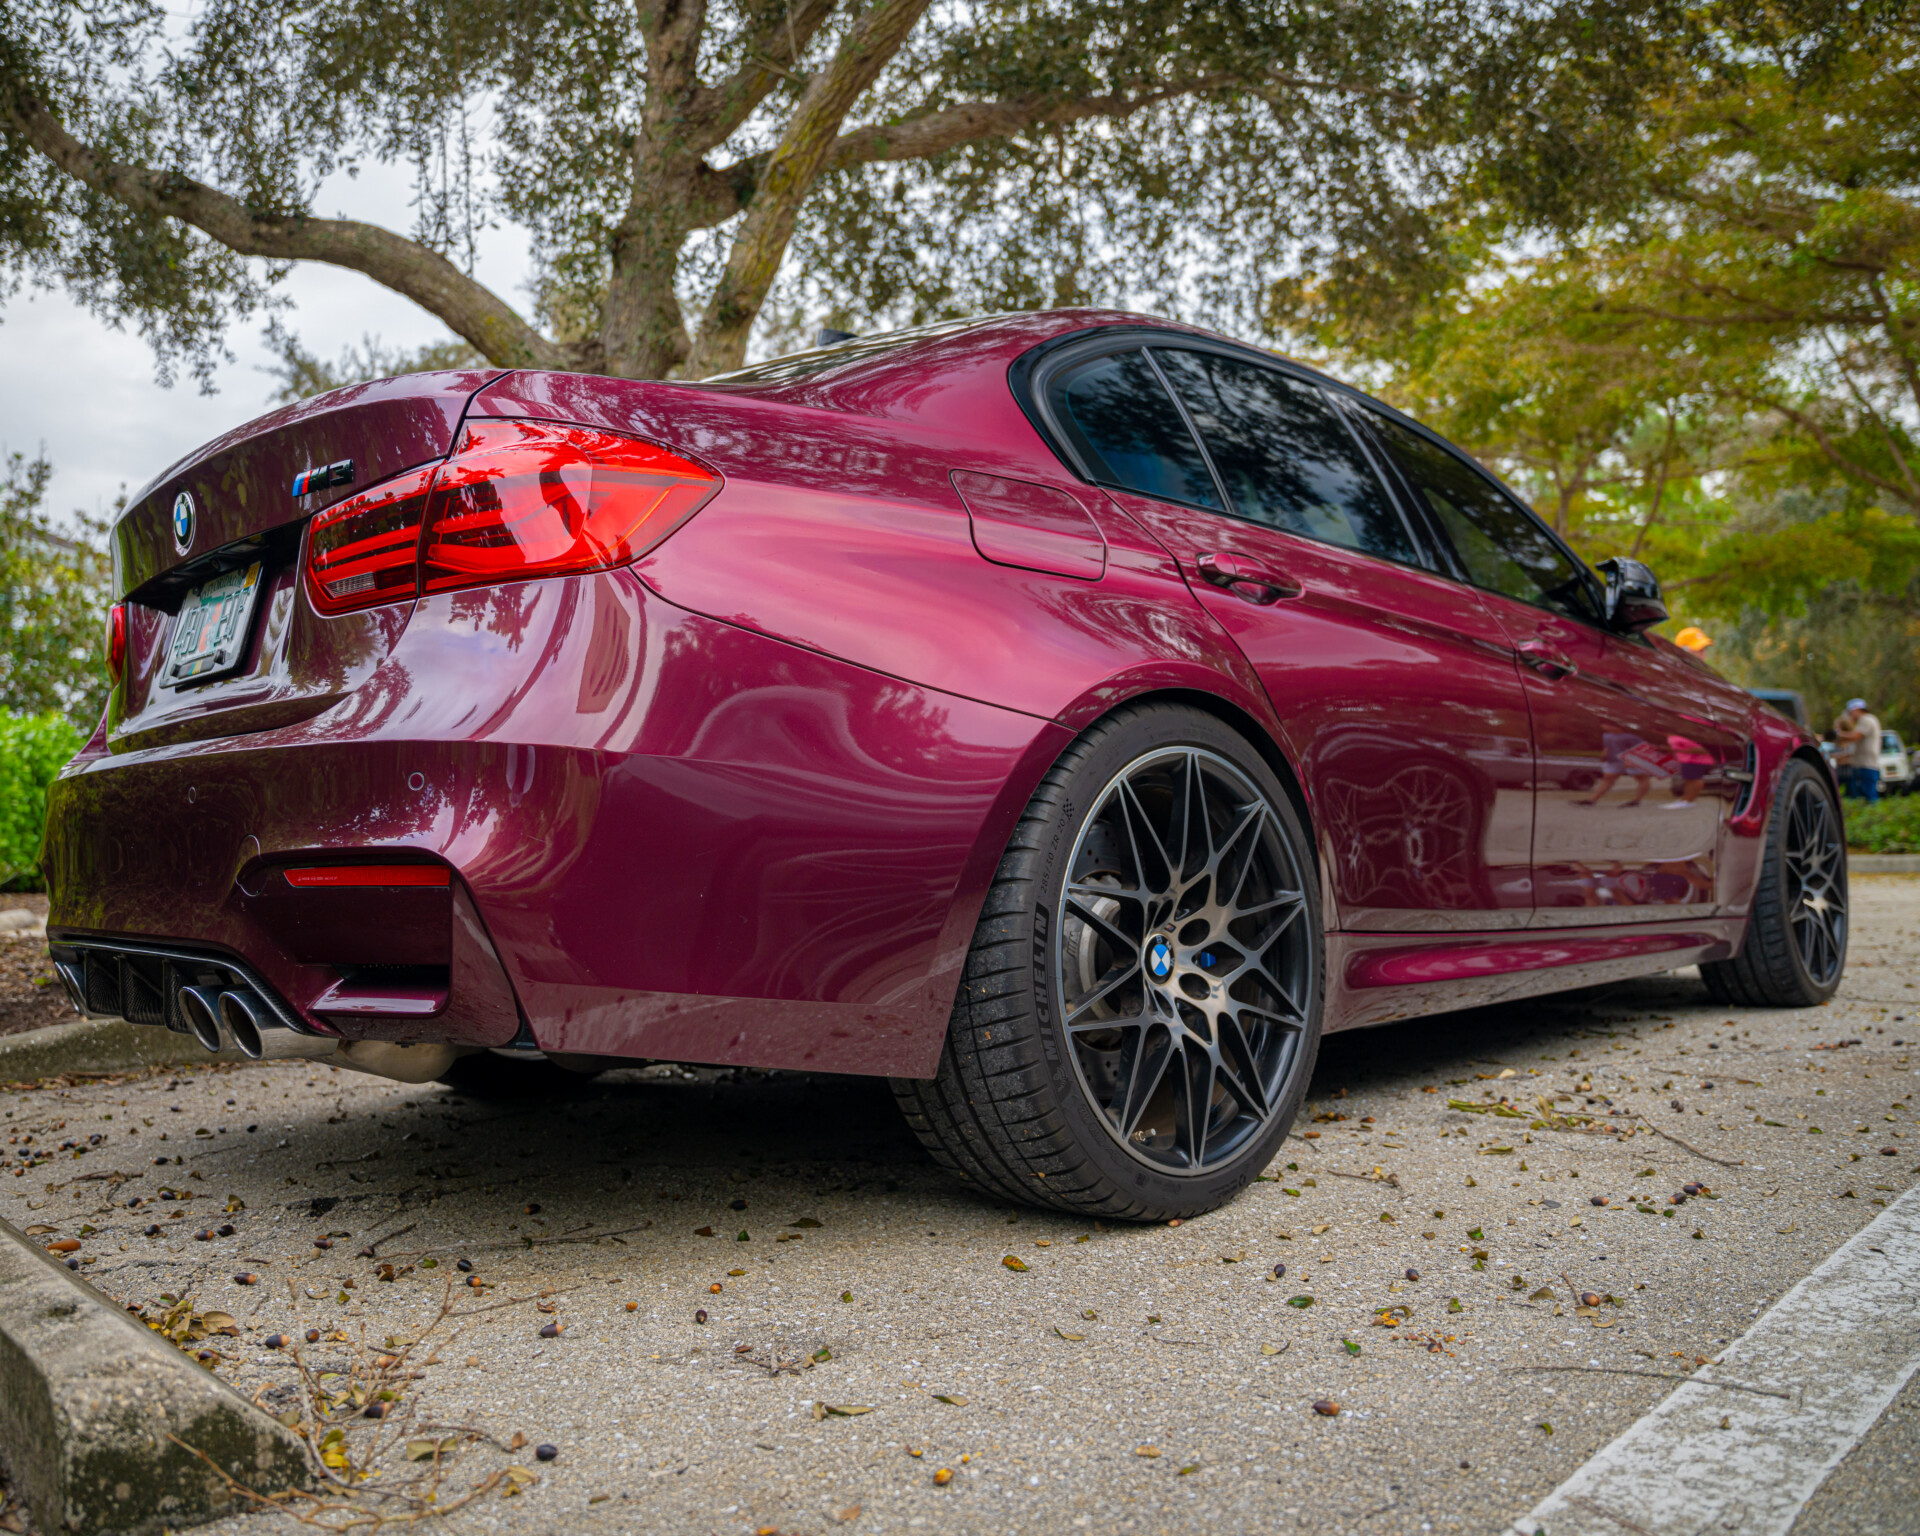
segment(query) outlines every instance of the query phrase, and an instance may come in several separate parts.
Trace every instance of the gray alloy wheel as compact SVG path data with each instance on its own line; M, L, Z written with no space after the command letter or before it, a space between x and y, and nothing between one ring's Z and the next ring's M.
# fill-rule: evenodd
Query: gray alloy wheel
M1841 814L1825 776L1810 763L1796 759L1784 766L1776 788L1761 871L1742 948L1731 960L1703 964L1700 969L1711 995L1720 1002L1743 1006L1811 1007L1829 999L1837 989L1844 972L1848 933L1847 865Z
M1263 792L1226 758L1196 747L1171 747L1141 755L1108 784L1080 829L1056 912L1053 966L1055 1001L1082 1087L1121 1147L1161 1171L1185 1175L1220 1166L1267 1127L1300 1051L1312 983L1311 944L1296 927L1307 915L1302 868Z
M1267 1164L1291 1124L1311 1073L1319 1036L1325 962L1316 865L1295 809L1265 760L1219 719L1183 706L1152 704L1124 710L1093 727L1066 752L1035 793L1014 836L980 920L936 1078L894 1083L907 1120L943 1167L996 1194L1074 1212L1153 1220L1192 1214L1223 1204Z

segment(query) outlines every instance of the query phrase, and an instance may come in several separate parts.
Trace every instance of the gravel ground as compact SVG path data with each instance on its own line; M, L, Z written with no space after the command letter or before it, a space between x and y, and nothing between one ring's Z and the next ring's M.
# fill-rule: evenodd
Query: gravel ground
M45 934L25 935L0 931L0 1037L77 1019L47 956ZM0 892L0 913L25 909L44 922L48 906L47 897L41 894Z
M1818 1011L1729 1013L1710 1004L1692 972L1340 1036L1324 1046L1309 1108L1265 1180L1225 1210L1177 1226L1127 1227L1006 1209L938 1175L904 1133L882 1085L855 1080L653 1068L610 1074L565 1103L505 1106L300 1064L201 1069L0 1096L9 1159L56 1154L0 1181L0 1215L78 1241L83 1276L155 1320L177 1299L231 1314L239 1334L205 1339L220 1373L321 1437L338 1418L341 1473L390 1514L468 1498L451 1523L472 1531L1145 1531L1480 1532L1501 1529L1663 1396L1920 1175L1909 1056L1920 1039L1920 879L1856 879L1852 965L1840 1000ZM1913 1504L1874 1468L1914 1464L1911 1390L1802 1519L1805 1530L1914 1529ZM1542 1093L1593 1127L1531 1130ZM265 1512L208 1528L238 1536L280 1521ZM315 1329L297 1364L268 1336ZM387 1418L357 1411L386 1392ZM1669 1202L1690 1181L1711 1194Z

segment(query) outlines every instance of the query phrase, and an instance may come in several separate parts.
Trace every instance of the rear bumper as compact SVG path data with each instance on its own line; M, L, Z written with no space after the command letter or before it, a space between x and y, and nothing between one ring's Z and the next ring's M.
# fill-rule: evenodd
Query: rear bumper
M980 901L1022 804L1070 736L1051 722L933 692L676 609L624 571L425 599L369 679L329 711L281 730L77 759L49 793L50 942L116 939L240 960L305 1029L346 1037L499 1046L519 1038L544 1050L925 1076L936 1057ZM452 872L439 909L367 892L324 910L285 884L286 866L358 857L438 862ZM383 987L406 1006L379 1007Z

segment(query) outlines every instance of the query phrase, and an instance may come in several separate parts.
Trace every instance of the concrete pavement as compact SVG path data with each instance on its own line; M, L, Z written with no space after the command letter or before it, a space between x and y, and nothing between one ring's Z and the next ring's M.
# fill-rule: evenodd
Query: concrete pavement
M1270 1174L1229 1208L1177 1227L1125 1228L1003 1208L953 1185L924 1162L876 1083L651 1068L613 1074L565 1103L501 1107L305 1064L228 1068L0 1095L12 1168L0 1164L0 1215L80 1242L86 1280L153 1317L216 1307L240 1320L240 1335L196 1341L224 1377L328 1446L339 1478L388 1513L456 1503L455 1529L565 1531L1497 1531L1516 1521L1734 1339L1920 1176L1910 1057L1920 1038L1920 880L1868 876L1855 882L1853 958L1840 1000L1806 1013L1718 1010L1689 973L1336 1037L1324 1047L1309 1109ZM1806 1530L1914 1529L1911 1498L1854 1469L1913 1459L1905 1393L1808 1506ZM248 1533L278 1519L258 1514L207 1529Z

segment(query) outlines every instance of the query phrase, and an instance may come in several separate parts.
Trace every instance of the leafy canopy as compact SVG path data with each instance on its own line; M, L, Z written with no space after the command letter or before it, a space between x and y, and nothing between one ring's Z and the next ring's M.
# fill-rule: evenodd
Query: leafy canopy
M1920 25L1889 10L1839 52L1761 48L1735 72L1674 90L1647 119L1631 168L1628 212L1519 254L1471 220L1453 231L1449 282L1413 300L1338 282L1275 284L1268 314L1341 367L1371 376L1386 396L1482 455L1590 558L1638 553L1661 570L1681 621L1711 621L1726 659L1755 685L1801 686L1826 705L1865 691L1908 722L1920 722L1920 290Z
M317 260L357 270L416 301L492 362L698 376L740 363L754 325L785 335L810 311L849 324L920 321L982 310L1122 299L1252 330L1276 277L1315 274L1354 290L1417 292L1446 268L1449 232L1468 219L1559 230L1622 202L1644 105L1680 79L1716 78L1748 43L1752 18L1658 0L954 0L211 0L176 20L155 0L15 0L0 39L0 260L15 279L56 285L150 339L162 368L208 376L229 323L268 308L290 263ZM316 206L325 177L381 161L414 167L415 227L389 230ZM503 216L529 230L538 277L526 312L471 277L475 232Z

